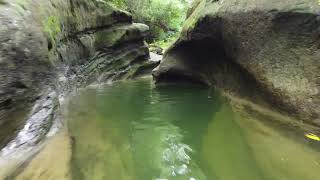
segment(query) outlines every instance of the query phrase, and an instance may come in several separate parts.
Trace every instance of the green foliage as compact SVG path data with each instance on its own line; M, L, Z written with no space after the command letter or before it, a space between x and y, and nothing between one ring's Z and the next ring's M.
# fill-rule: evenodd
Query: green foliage
M110 3L116 7L122 9L126 9L127 7L125 1L126 0L105 0L105 1Z
M150 46L160 47L164 50L166 51L178 38L178 33L176 33L172 36L170 36L164 39L156 40L152 43L151 44Z
M150 35L148 39L146 39L150 42L157 41L162 41L168 38L172 38L172 37L177 35L177 34L181 29L182 24L185 19L186 13L190 3L189 4L190 0L104 0L110 2L117 7L128 11L133 14L134 21L146 24L150 27Z
M0 5L5 5L7 3L3 0L0 0Z
M185 18L185 16L187 9L187 5L185 2L178 0L139 0L137 1L127 0L127 4L129 8L129 11L133 14L134 18L137 22L141 22L149 25L150 29L150 36L149 41L156 40L163 40L171 36L179 31Z
M53 46L54 44L55 46L55 42L58 34L59 33L61 32L60 23L57 17L55 16L49 16L45 22L44 20L43 27L44 25L44 30L48 35Z

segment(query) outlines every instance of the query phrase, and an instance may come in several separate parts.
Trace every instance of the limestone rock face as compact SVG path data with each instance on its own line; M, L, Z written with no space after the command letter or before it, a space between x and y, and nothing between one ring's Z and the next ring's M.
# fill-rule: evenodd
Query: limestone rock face
M131 78L138 76L141 67L148 67L149 73L157 64L148 61L149 51L143 40L149 29L147 25L133 23L131 15L126 12L116 9L103 1L93 0L0 0L0 149L16 136L18 131L22 130L11 147L23 145L30 143L37 143L48 131L57 115L56 111L59 105L58 98L63 96L77 87L83 87L91 83ZM32 126L25 127L26 122L31 122Z
M320 126L320 19L320 3L316 0L292 0L288 1L266 0L215 0L211 1L205 0L195 0L190 10L179 40L167 51L160 66L153 74L158 83L165 82L190 81L217 87L233 92L256 103L263 104L289 114L309 123Z

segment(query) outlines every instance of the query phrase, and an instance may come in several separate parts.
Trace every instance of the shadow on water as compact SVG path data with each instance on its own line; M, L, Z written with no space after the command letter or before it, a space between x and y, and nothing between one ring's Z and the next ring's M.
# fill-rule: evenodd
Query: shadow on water
M72 178L78 180L184 180L272 180L285 179L296 180L301 179L312 180L316 177L319 166L319 154L306 146L278 133L274 128L265 125L249 114L245 115L235 110L219 93L201 87L178 87L174 86L155 88L149 80L139 80L130 82L123 82L84 89L72 98L67 106L65 115L68 121L73 150L71 164ZM301 159L306 159L311 162L301 166Z

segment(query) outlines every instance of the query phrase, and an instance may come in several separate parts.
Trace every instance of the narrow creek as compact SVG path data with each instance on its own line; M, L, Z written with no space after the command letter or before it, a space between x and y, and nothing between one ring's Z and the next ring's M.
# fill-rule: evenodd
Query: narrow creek
M316 142L305 138L303 134L292 129L273 128L271 123L267 123L253 115L236 111L222 95L212 90L199 87L165 87L155 88L150 78L126 82L118 82L111 85L92 86L79 91L76 95L72 96L64 106L64 116L67 120L68 130L58 134L36 158L15 179L47 179L102 180L315 180L319 178L320 160L320 145Z

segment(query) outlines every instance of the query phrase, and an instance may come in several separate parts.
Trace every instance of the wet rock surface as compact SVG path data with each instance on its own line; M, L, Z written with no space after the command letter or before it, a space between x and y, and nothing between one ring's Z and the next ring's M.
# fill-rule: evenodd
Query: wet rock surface
M181 35L179 39L167 52L158 70L153 73L157 83L177 82L186 81L221 88L251 101L290 115L297 118L302 122L320 126L320 84L319 77L320 63L319 58L320 30L320 6L318 1L304 1L298 0L286 1L264 0L260 1L248 0L225 0L214 1L196 0L190 10Z
M149 62L149 49L143 40L149 29L147 25L133 23L131 15L126 12L118 10L102 1L92 0L56 0L40 1L28 0L24 1L16 0L5 0L0 2L0 114L0 141L1 155L6 155L15 149L30 147L40 142L48 133L58 116L59 102L66 95L77 88L84 87L92 83L134 78L149 72L160 62Z

